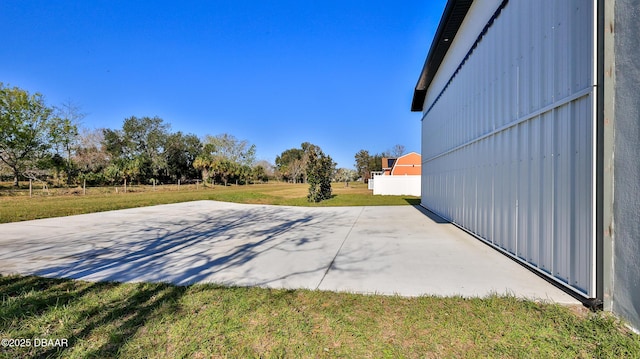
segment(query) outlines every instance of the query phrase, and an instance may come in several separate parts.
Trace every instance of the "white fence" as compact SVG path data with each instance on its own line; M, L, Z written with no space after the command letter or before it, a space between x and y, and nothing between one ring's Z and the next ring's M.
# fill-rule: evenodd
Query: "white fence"
M373 176L375 177L369 182L373 182L373 195L402 195L421 196L421 175L392 176L388 175Z
M373 178L376 176L381 175L385 172L381 171L371 171L370 174L370 178L368 182L368 188L369 190L373 190L374 188L374 184Z

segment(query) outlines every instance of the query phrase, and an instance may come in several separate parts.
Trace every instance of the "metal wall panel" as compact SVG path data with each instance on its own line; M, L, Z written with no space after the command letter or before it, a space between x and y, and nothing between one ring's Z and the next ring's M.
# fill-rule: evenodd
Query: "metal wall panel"
M423 120L423 163L422 204L499 248L587 297L595 297L595 278L593 218L594 210L593 145L594 141L593 42L593 5L591 0L543 0L537 1L511 0L507 4L435 102L425 104L426 111ZM460 34L456 36L479 36L475 34Z

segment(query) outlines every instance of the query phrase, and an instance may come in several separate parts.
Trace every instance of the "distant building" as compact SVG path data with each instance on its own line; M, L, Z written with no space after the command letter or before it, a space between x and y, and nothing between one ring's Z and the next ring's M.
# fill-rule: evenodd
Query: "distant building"
M396 160L396 158L389 158L383 157L382 160L382 175L391 175L391 171Z
M422 111L422 205L459 225L489 244L552 280L586 301L616 313L640 329L640 95L640 13L636 0L538 0L534 1L496 0L449 0L447 4L414 92L412 111Z
M369 181L369 188L373 190L373 195L405 195L420 196L421 184L421 158L420 154L413 152L396 158L382 158L382 171L373 172Z
M412 152L396 158L382 158L382 165L383 175L421 175L421 155L415 152Z
M395 161L390 174L395 176L406 175L421 175L421 155L415 152L412 152L407 154L400 157Z

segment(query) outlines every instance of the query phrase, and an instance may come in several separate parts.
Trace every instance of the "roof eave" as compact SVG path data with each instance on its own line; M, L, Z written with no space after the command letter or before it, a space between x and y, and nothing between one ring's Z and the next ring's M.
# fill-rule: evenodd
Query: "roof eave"
M427 91L451 44L467 13L474 0L449 0L446 5L442 16L417 83L415 88L411 107L411 111L418 112L423 110Z

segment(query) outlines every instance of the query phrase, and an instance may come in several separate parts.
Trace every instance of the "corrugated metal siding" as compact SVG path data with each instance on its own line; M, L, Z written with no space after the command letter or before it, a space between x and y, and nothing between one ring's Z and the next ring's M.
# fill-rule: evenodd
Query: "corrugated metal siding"
M595 297L595 279L593 216L594 210L593 145L594 141L593 90L593 6L591 0L513 1L509 2L435 104L426 104L425 108L430 108L423 119L423 175L422 204L473 233L588 297Z

